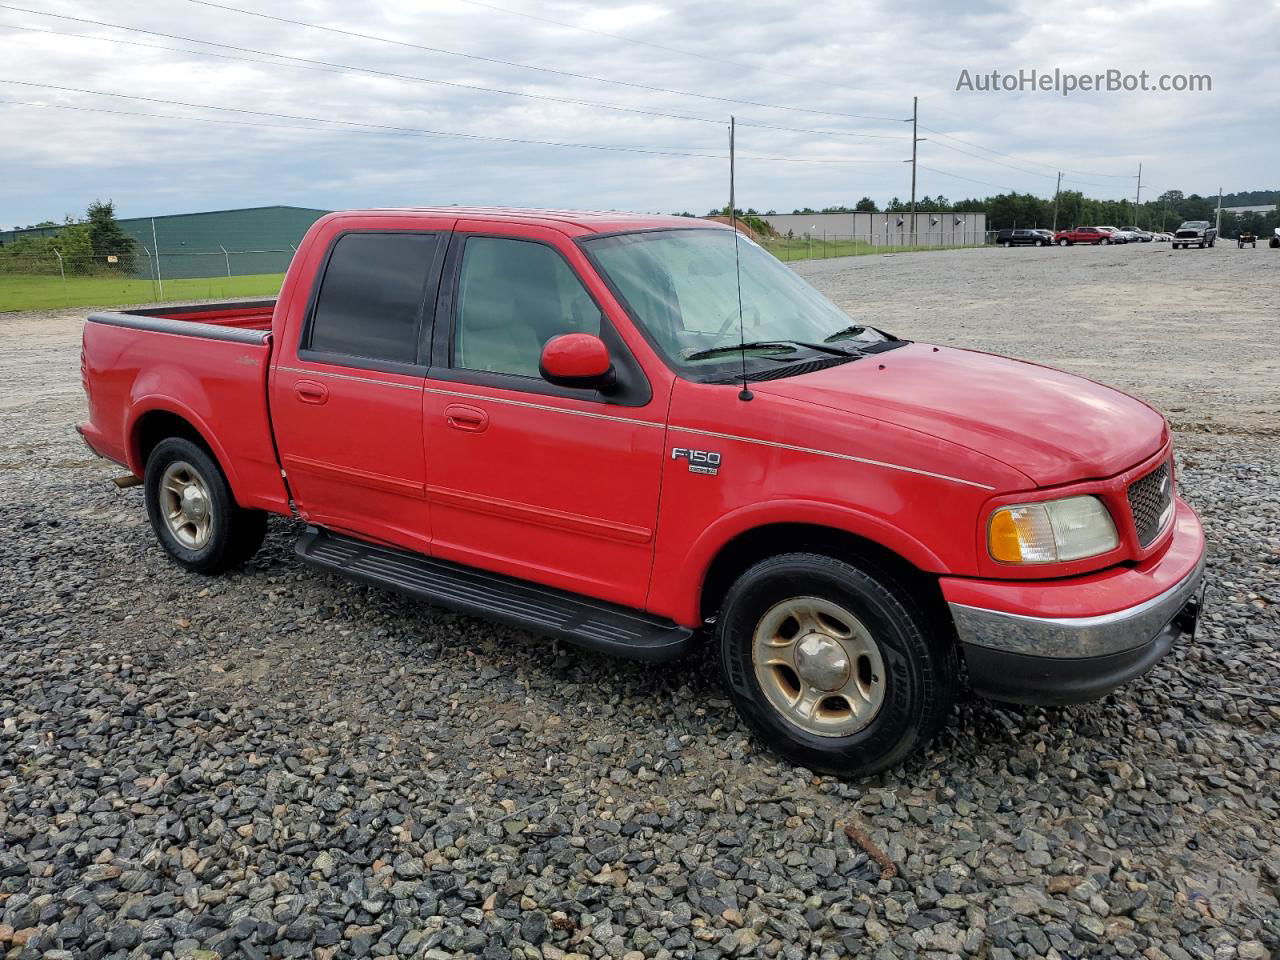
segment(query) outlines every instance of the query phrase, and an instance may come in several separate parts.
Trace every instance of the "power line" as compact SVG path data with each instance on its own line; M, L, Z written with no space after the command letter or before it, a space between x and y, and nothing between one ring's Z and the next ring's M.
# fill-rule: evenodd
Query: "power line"
M1059 174L1049 174L1027 169L964 150L946 143L934 141L934 145L971 157L980 161L1011 169L1024 174L1051 179L1055 179ZM1105 184L1071 178L1062 178L1064 182L1110 190L1117 189L1127 189L1126 185Z
M186 0L194 4L287 24L434 53L576 79L609 84L647 91L764 108L843 118L890 122L900 122L902 118L862 115L754 101L662 87L628 81L600 77L479 55L460 52L336 27L283 17L206 0Z
M723 125L723 119L645 109L595 101L477 85L342 63L277 53L272 51L223 43L86 18L42 12L0 3L0 8L114 29L124 30L181 42L198 44L287 61L265 60L206 51L177 48L110 37L99 37L10 24L0 24L1 28L167 51L225 60L338 74L355 74L430 84L461 89L676 120ZM841 138L872 139L907 139L901 136L812 129L743 121L740 125L786 132L823 135Z
M941 131L921 125L923 129L947 139L973 147L979 150L1027 164L1057 170L1057 166L1019 157L1015 155L1000 152L962 139ZM1065 171L1079 175L1118 179L1133 179L1132 175L1121 175L1089 172L1073 170L1063 167Z
M555 25L595 35L680 55L736 67L740 69L770 73L762 68L735 61L671 47L665 45L581 26L550 18L511 9L477 0L456 0L458 2L477 7L509 14L531 20Z
M1011 187L1004 185L960 175L921 164L918 164L920 169L952 178L980 184L1015 193L1017 192L1016 188Z
M204 109L287 120L336 125L345 127L408 135L453 138L482 141L573 148L663 156L723 160L727 158L721 155L618 145L609 145L498 136L370 123L330 118L314 117L157 98L5 78L0 78L0 82L30 87L199 109ZM821 164L860 164L893 163L897 161L844 158L809 158L770 156L745 156L740 159L756 161Z

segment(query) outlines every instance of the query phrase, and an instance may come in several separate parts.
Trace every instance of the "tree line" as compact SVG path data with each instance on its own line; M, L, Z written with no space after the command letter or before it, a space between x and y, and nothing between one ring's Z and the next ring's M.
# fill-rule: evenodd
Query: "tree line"
M916 211L985 213L988 231L1009 228L1064 228L1087 225L1135 226L1154 231L1172 231L1186 220L1216 220L1218 199L1172 189L1135 206L1132 199L1106 200L1087 197L1080 191L1065 190L1055 199L1017 192L952 200L942 195L917 198ZM1222 234L1228 238L1243 230L1252 230L1260 236L1269 236L1280 224L1280 212L1231 213L1222 211ZM804 215L864 212L899 213L910 211L910 204L896 197L882 207L866 195L852 206L803 207L792 210L791 214ZM1280 191L1246 191L1222 195L1222 207L1274 204L1280 199ZM758 232L769 234L773 232L760 217L778 215L778 211L747 208L736 214ZM727 207L711 210L708 216L728 215Z
M113 201L95 201L88 205L84 221L78 222L68 215L60 227L49 220L34 227L59 227L54 234L42 236L21 237L10 243L0 245L0 273L56 275L63 271L78 275L119 272L132 275L136 266L136 245L134 239L124 232L116 218Z

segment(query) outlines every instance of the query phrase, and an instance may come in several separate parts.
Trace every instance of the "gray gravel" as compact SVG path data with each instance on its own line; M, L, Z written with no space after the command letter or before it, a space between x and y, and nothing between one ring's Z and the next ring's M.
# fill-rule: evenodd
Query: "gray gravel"
M1140 955L1147 960L1257 960L1280 955L1280 505L1280 460L1257 366L1273 362L1278 258L1257 258L1224 286L1252 251L1178 252L1184 266L1151 289L1136 258L1165 269L1157 250L1071 250L923 254L803 267L864 317L906 335L995 347L1085 370L1139 354L1177 375L1149 390L1156 402L1205 406L1179 433L1181 482L1211 533L1210 609L1199 640L1100 704L1045 710L965 702L933 747L881 780L856 785L813 776L758 749L732 715L707 657L661 669L613 661L315 574L291 558L292 524L278 521L252 566L216 580L185 574L166 562L144 522L140 493L108 486L115 469L87 455L70 428L81 415L75 314L0 316L0 796L0 955L12 958L445 956L651 958L906 956L994 959ZM1053 278L1083 269L1107 282L1129 314L1102 335L1059 304ZM1228 316L1236 343L1271 343L1271 357L1165 343L1172 298L1183 316ZM848 824L870 836L876 858L843 832ZM1148 384L1135 361L1116 382ZM940 303L962 301L949 320Z

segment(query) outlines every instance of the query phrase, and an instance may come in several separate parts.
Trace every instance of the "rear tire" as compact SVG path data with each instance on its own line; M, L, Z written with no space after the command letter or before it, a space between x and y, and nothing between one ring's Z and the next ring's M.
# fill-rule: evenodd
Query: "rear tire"
M265 537L267 518L264 511L243 509L236 504L224 474L216 462L204 449L187 439L172 437L158 443L148 458L144 476L144 491L148 517L159 542L177 564L191 571L206 574L218 573L245 562L255 554Z
M953 637L929 615L917 596L883 572L817 554L795 553L764 560L743 573L727 593L716 627L722 682L746 724L775 752L811 770L846 777L865 777L896 765L929 740L945 721L955 696L959 662Z

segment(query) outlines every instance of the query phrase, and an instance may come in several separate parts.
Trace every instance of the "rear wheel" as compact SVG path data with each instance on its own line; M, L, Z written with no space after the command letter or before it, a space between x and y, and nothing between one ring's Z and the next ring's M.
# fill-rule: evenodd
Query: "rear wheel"
M151 524L161 545L180 566L198 573L218 573L248 560L262 544L266 530L266 512L240 508L235 502L225 477L213 458L197 444L182 438L168 438L158 443L148 458L144 478L146 507Z
M717 625L722 680L742 718L766 744L785 757L812 770L844 776L867 776L897 764L932 737L944 721L954 697L958 667L952 638L936 626L916 597L886 574L821 555L797 553L760 562L741 576L728 591Z

